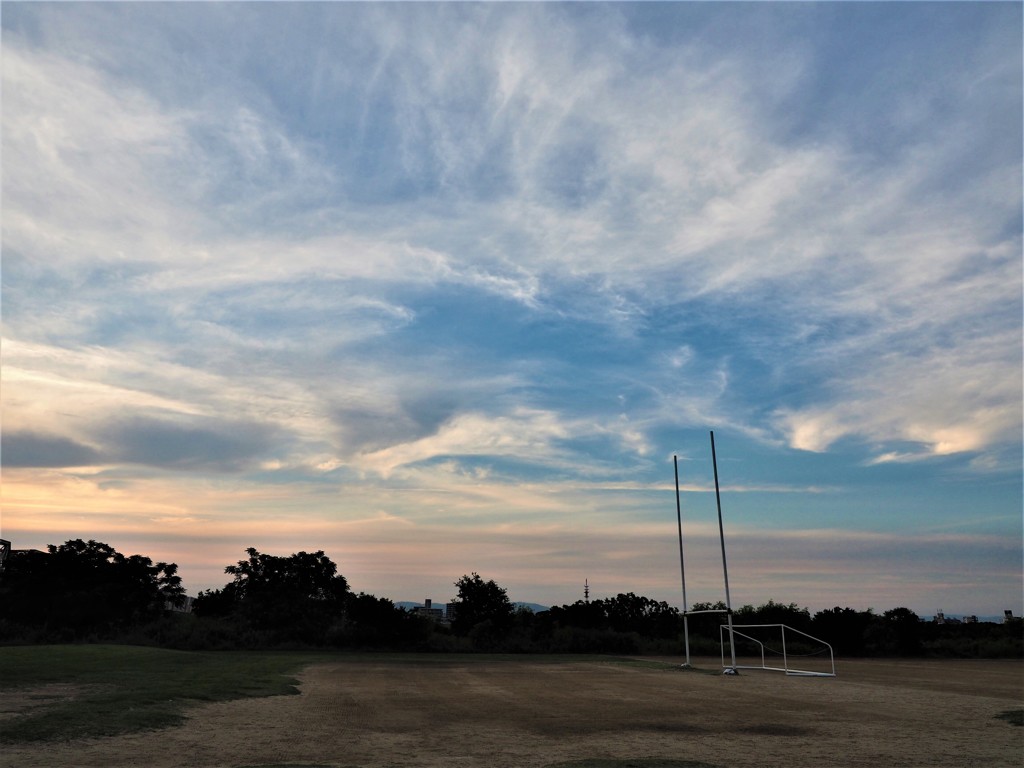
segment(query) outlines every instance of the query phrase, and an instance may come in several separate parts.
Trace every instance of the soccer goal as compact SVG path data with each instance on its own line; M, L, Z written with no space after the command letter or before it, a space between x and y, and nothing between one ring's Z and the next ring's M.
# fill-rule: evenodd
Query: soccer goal
M735 625L730 627L724 625L720 626L720 640L723 668L728 668L726 662L726 644L730 644L731 667L737 669L758 669L783 672L795 676L836 677L833 649L829 643L783 624L761 624Z
M726 615L727 624L720 627L720 643L724 674L735 675L740 668L782 671L789 675L820 677L836 677L833 649L829 643L782 624L740 625L733 624L719 481L714 434L711 430L710 435L712 461L721 548L725 599L724 609L690 611L688 607L683 542L682 512L679 483L678 458L673 456L683 612L682 610L685 662L680 668L691 668L688 617L701 613L720 613ZM728 636L730 663L726 663L726 632ZM737 663L740 655L747 661L760 663ZM741 628L748 632L737 632Z

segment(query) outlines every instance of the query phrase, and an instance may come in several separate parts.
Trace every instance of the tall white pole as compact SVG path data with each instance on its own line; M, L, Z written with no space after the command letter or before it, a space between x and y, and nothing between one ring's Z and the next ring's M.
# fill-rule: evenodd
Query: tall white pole
M675 485L678 531L680 564L682 588L684 641L685 649L685 667L691 667L690 649L688 631L688 607L686 591L685 574L683 551L683 541L681 519L681 511L677 455L673 455L675 478Z
M725 548L719 482L715 447L714 434L712 430L710 434L717 506L720 535L726 602L728 629L729 633L732 665L731 672L736 673L736 657L733 624Z

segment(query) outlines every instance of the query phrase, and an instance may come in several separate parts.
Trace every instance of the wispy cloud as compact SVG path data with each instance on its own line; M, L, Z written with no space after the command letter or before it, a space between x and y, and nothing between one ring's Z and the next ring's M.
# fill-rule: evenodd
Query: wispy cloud
M152 519L203 520L206 531L229 539L271 506L300 509L323 525L370 520L366 530L450 511L431 536L492 541L482 521L503 505L526 532L509 550L545 550L527 531L545 513L591 515L604 527L589 544L605 547L616 514L655 517L646 488L663 487L671 453L702 453L709 425L730 437L737 461L725 485L754 495L785 489L865 489L890 470L939 499L945 483L1019 478L1021 413L1021 83L1020 8L996 4L941 9L966 34L954 35L916 6L873 16L859 6L759 8L745 21L730 6L534 5L226 5L14 5L3 19L4 479L18 478L21 530L53 531L30 498L82 497L82 526L116 498L160 490ZM987 517L1020 503L1019 483L987 500ZM344 552L366 566L382 551L368 539ZM255 510L248 518L221 490L228 481ZM188 504L172 500L174 483L193 494ZM960 511L937 503L939 522Z

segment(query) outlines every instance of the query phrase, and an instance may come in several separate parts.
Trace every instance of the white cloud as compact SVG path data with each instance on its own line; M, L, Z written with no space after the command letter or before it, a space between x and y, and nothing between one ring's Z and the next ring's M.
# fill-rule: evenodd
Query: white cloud
M168 230L187 231L198 218L186 207L170 204L165 190L152 183L166 163L182 156L184 131L181 116L163 112L143 91L128 87L118 88L89 68L56 55L27 49L5 35L3 140L4 148L4 238L7 248L67 265L81 259L91 262L122 260L130 250L134 259L144 258L146 253L161 253Z
M53 52L4 32L4 187L5 305L5 416L72 432L58 414L96 422L122 409L254 418L286 425L297 445L265 466L341 469L351 465L384 475L443 455L516 457L585 471L564 441L582 436L615 442L629 460L655 452L659 426L715 423L769 443L781 434L795 448L824 452L845 436L878 444L876 461L971 452L1020 441L1020 234L1005 231L1020 209L1019 166L975 170L968 151L998 129L961 116L879 161L855 152L839 133L804 141L771 129L779 117L756 91L776 75L780 94L798 86L810 58L788 58L784 71L757 73L742 49L710 52L695 44L664 47L628 35L614 12L588 27L549 7L420 7L413 23L383 5L353 23L359 56L347 59L344 48L317 51L316 132L277 108L272 86L222 60L209 68L210 93L191 99L115 75L118 48L94 59ZM421 318L436 289L454 286L513 300L544 321L612 326L625 345L648 334L666 307L689 319L708 302L749 319L728 332L766 340L756 351L719 350L696 332L678 330L648 357L630 357L622 377L645 384L650 399L621 422L544 404L545 366L511 363L504 375L464 363L445 349L462 341L456 332L414 360L377 349ZM405 402L412 396L451 391L453 402L442 425L417 423ZM746 378L738 353L772 370L787 390L808 388L786 402L764 378ZM352 190L378 172L408 197L361 199ZM118 313L141 306L174 328L166 337ZM33 301L31 293L55 273L67 277L58 302ZM363 134L331 133L358 107ZM488 388L504 398L492 414L473 399ZM338 410L365 414L361 428L339 426ZM987 98L998 99L1008 86L988 77ZM104 264L123 270L99 280L92 272ZM380 168L353 162L376 150Z
M920 444L921 451L883 451L874 461L879 462L981 451L1018 441L1022 415L1019 361L1020 331L1008 330L983 339L970 336L947 348L930 347L915 355L893 353L862 362L874 349L870 348L850 357L850 366L832 383L834 400L828 404L776 412L777 423L792 447L821 452L842 437L853 436L882 444L896 440Z
M358 457L358 465L386 476L399 467L441 456L514 456L540 463L559 453L552 443L570 436L570 431L553 413L522 408L518 408L506 416L491 417L474 413L460 414L440 428L436 434L408 443L393 446Z

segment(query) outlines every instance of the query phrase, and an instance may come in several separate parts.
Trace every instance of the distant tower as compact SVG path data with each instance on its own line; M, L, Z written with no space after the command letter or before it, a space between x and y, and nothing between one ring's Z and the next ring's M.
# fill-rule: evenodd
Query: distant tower
M585 579L584 594L585 603L589 603L589 584L587 579Z

